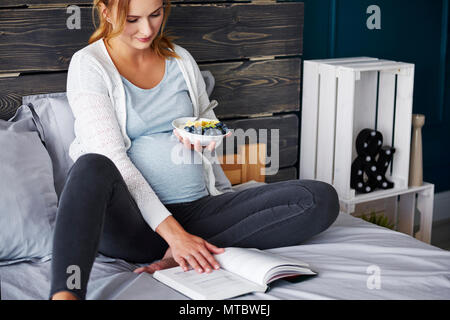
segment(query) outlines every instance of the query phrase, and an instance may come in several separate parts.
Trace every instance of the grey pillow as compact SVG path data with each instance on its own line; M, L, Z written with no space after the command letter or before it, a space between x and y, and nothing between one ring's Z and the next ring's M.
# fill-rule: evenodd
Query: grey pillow
M1 205L0 214L0 265L10 264L25 261L44 261L51 258L53 230L57 207L57 199L53 183L52 163L47 151L41 140L44 136L42 130L36 127L36 121L30 116L14 122L0 120L0 144L2 148L0 155L0 201Z
M69 157L69 146L75 138L74 131L74 118L65 92L59 93L53 93L36 95L24 96L22 100L23 105L17 110L16 115L9 121L17 120L30 117L30 110L26 105L31 103L34 107L44 128L46 147L52 161L53 167L54 185L58 200L64 186L65 180L69 170L73 164L73 160Z

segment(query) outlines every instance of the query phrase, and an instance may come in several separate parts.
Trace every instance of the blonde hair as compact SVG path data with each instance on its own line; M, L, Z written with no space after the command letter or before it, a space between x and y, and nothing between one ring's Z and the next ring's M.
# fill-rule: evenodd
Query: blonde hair
M109 40L119 35L123 30L129 11L129 0L93 0L92 19L94 24L95 30L88 40L89 44L103 38L109 45ZM151 44L151 49L160 57L169 57L180 58L181 57L174 52L174 45L172 42L177 37L169 36L167 31L164 29L171 9L171 4L170 0L163 0L164 8L164 15L159 34L154 39ZM104 4L111 13L115 2L117 2L117 21L118 27L116 31L113 31L111 24L107 22L101 11L101 7L100 4ZM95 13L96 11L100 21L98 28L95 24ZM171 52L168 48L173 49Z

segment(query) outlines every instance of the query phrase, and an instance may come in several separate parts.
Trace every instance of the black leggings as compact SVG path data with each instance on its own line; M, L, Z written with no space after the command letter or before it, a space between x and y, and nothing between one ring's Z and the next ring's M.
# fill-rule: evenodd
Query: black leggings
M76 161L70 170L60 198L54 232L50 298L58 291L69 291L81 299L85 299L88 280L97 253L136 263L149 263L161 259L169 245L145 222L120 173L114 163L108 158L99 154L90 153L82 156ZM250 247L264 249L296 245L325 230L336 220L339 210L338 194L330 184L311 180L289 180L259 186L237 192L229 192L216 196L208 195L192 202L165 204L167 208L186 231L202 238L219 247ZM79 267L80 288L68 288L67 283L70 276L76 273L68 267L73 265Z

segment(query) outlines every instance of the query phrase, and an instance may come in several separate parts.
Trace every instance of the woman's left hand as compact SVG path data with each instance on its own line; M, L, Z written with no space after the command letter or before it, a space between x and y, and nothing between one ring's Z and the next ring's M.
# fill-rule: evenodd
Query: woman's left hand
M194 150L198 152L202 152L203 148L207 148L211 153L215 148L216 147L216 143L217 142L213 141L207 146L201 146L200 141L198 140L195 141L193 145L190 140L188 138L184 138L181 136L179 134L175 128L173 131L174 135L178 138L181 143L183 143L186 148L190 150Z

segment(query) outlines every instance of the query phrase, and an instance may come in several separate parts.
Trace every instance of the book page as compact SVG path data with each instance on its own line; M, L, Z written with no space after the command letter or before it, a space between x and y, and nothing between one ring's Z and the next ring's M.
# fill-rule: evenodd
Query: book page
M270 271L275 268L276 271L280 271L280 269L284 269L288 270L293 269L299 272L305 271L305 274L310 274L311 271L307 269L309 265L303 262L280 256L254 248L248 248L226 247L224 253L214 255L215 258L224 269L241 276L260 285L266 285L266 280L271 278Z
M188 271L184 272L180 266L168 269L156 271L153 275L154 278L162 282L176 290L193 299L224 299L255 291L264 292L266 288L251 282L223 269L215 270L210 273L199 273L192 269Z

